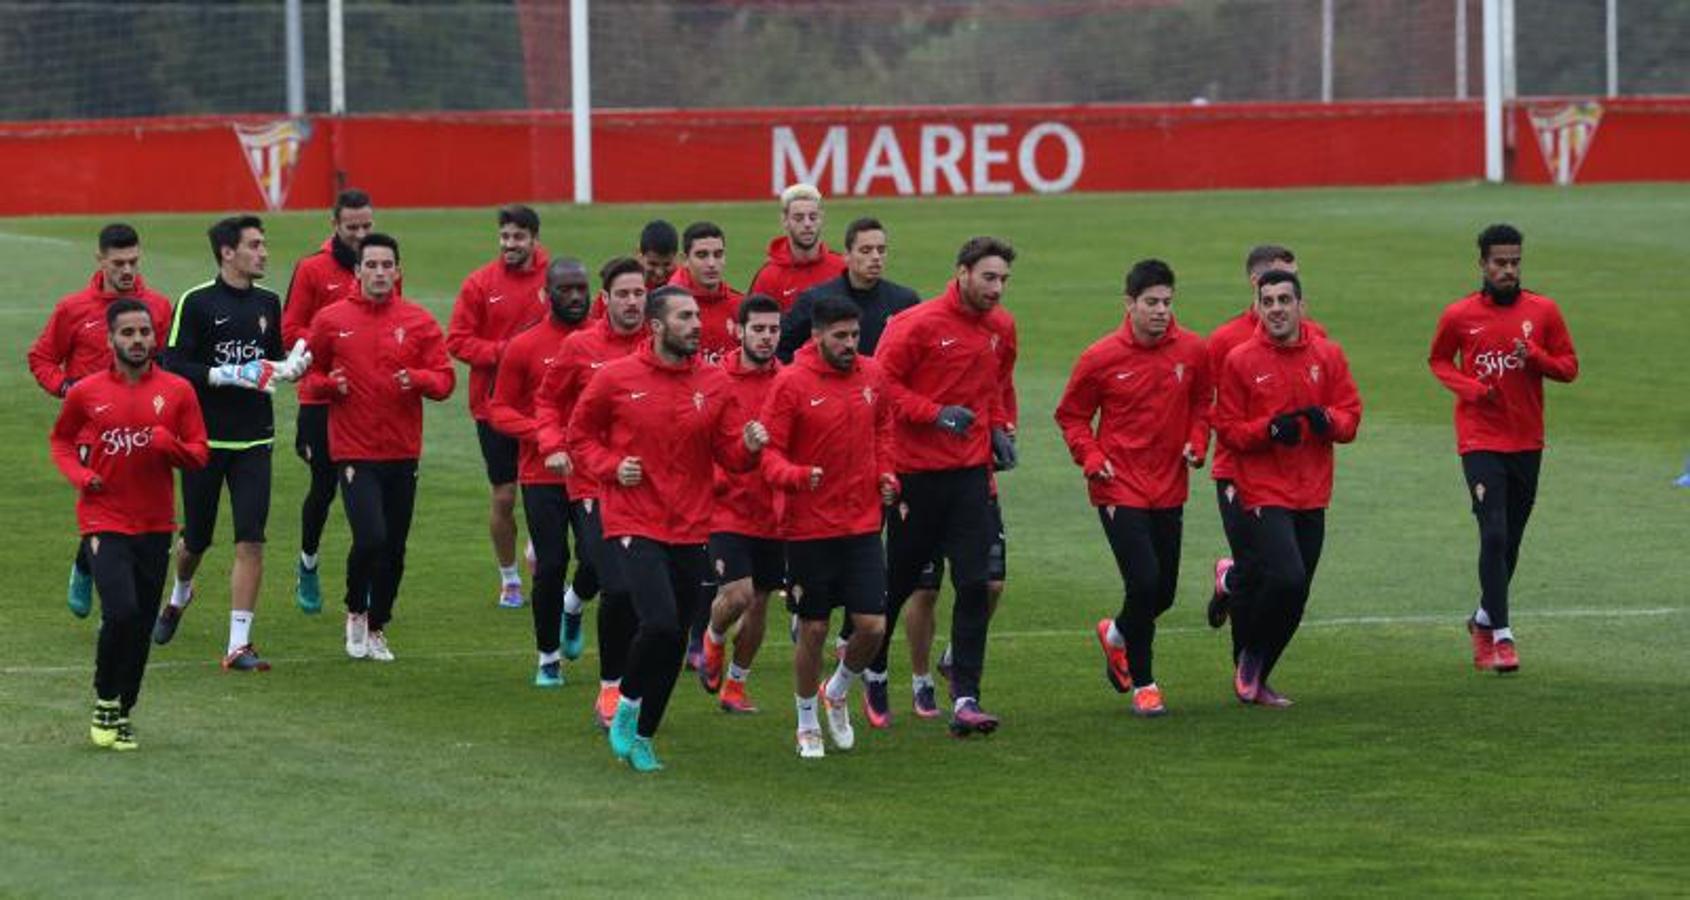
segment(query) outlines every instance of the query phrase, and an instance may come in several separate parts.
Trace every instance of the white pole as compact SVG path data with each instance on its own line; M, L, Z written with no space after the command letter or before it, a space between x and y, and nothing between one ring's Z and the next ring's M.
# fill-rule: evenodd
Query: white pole
M303 116L305 109L304 65L302 0L285 0L285 29L287 110L291 117Z
M1606 45L1607 67L1607 96L1614 97L1619 96L1619 59L1618 36L1618 0L1607 0L1606 9Z
M328 0L328 44L330 95L330 112L334 115L344 115L346 111L344 45L344 0Z
M1321 65L1321 102L1331 103L1333 99L1333 79L1334 13L1335 0L1322 0Z
M1492 183L1501 183L1504 177L1503 125L1502 0L1482 0L1483 79L1484 83L1484 132L1485 180Z
M1467 100L1469 93L1468 84L1469 80L1468 67L1468 15L1467 0L1455 0L1455 63L1456 99Z
M1501 0L1501 48L1500 52L1502 64L1503 92L1504 99L1512 101L1519 96L1517 80L1515 0Z
M593 183L591 130L591 108L588 0L570 0L570 23L572 140L574 175L574 199L577 204L591 204L593 200Z

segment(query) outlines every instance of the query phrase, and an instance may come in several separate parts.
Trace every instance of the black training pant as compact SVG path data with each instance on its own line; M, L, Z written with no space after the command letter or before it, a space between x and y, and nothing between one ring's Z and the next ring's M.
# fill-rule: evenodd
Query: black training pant
M1249 517L1252 563L1247 574L1247 603L1233 606L1233 617L1243 616L1244 651L1260 662L1260 680L1264 684L1300 625L1323 546L1325 509L1293 510L1281 507L1264 507L1254 510Z
M418 472L416 459L381 461L339 461L340 493L353 537L347 565L345 605L350 613L368 613L369 630L381 631L390 620L404 570L407 540L413 517Z
M137 701L150 649L150 635L158 613L169 568L172 535L168 532L133 535L104 532L88 535L82 540L83 553L89 562L102 610L96 648L94 686L98 699L117 699L125 716Z
M555 484L522 484L521 495L529 537L535 556L531 605L537 650L542 653L556 653L560 648L565 576L570 558L568 546L569 504L564 486Z
M1535 502L1541 462L1541 451L1509 453L1476 451L1462 455L1462 464L1479 530L1478 572L1481 589L1481 606L1495 629L1509 627L1509 584L1516 568L1523 535Z
M602 536L602 524L597 500L587 499L571 503L571 516L577 538L576 551L586 564L577 569L578 583L581 568L587 568L596 573L595 580L603 585L597 621L597 636L600 664L600 679L607 682L619 681L625 674L629 649L637 626L637 618L624 580L619 576L619 562Z
M902 495L887 520L888 589L885 639L870 669L878 673L886 673L890 646L899 612L920 579L921 571L939 552L948 558L955 595L951 636L953 671L952 689L954 696L979 698L989 622L987 595L988 554L996 535L991 509L987 467L979 467L901 474Z
M637 733L647 738L656 734L679 674L686 648L687 626L701 597L699 587L708 571L708 552L705 544L687 545L667 544L638 537L623 536L607 542L630 588L630 598L639 622L628 652L626 675L622 679L621 692L624 697L642 702Z
M1183 508L1141 509L1105 506L1098 509L1099 517L1124 584L1124 599L1114 623L1124 639L1132 680L1135 686L1149 685L1155 682L1153 666L1156 619L1173 605L1176 594L1181 552Z
M1217 504L1222 525L1235 567L1228 580L1231 593L1230 606L1236 607L1246 601L1243 596L1250 553L1248 515L1243 507L1241 494L1232 479L1216 479L1215 483ZM1240 623L1236 616L1229 616L1233 658L1235 663L1242 648L1243 640Z
M319 551L322 534L337 492L336 468L330 458L328 440L328 404L302 404L297 412L295 452L308 466L310 482L301 507L301 551L309 555L316 555Z

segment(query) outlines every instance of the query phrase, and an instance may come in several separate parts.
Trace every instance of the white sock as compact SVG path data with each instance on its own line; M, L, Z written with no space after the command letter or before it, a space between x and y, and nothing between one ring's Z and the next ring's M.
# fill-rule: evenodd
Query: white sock
M601 679L601 690L608 688L616 687L619 688L620 683L620 679L608 680Z
M191 599L193 584L192 580L184 581L177 579L174 583L169 604L179 610L187 608Z
M561 661L561 654L557 651L539 653L539 665L545 665Z
M975 697L959 697L954 701L953 708L953 712L960 711L964 704L971 701L977 702Z
M953 665L952 650L951 646L948 643L942 655L940 663L942 666L949 667Z
M1148 684L1134 687L1133 691L1134 695L1140 691L1158 687L1154 681Z
M620 698L619 703L623 706L628 707L637 712L641 707L642 703L642 699L630 698L624 695Z
M317 554L307 554L302 551L300 558L301 563L305 569L314 571L318 566L319 558Z
M920 675L912 675L912 691L918 691L925 687L930 688L934 687L935 683L931 674L922 674Z
M717 646L722 646L725 642L725 635L717 631L713 625L707 625L706 634L706 638L713 644Z
M851 685L862 677L862 673L850 671L842 660L838 665L835 672L826 685L826 691L829 699L836 701L842 700L848 695Z
M1503 628L1498 628L1493 631L1493 640L1497 642L1507 641L1512 642L1513 638L1511 628L1505 627Z
M518 567L515 564L510 566L498 566L502 584L508 586L521 584L521 580Z
M1479 608L1474 615L1474 620L1477 625L1484 628L1488 628L1492 627L1491 619L1483 608Z
M862 673L864 680L870 683L882 683L888 680L888 672L877 672L869 668Z
M1106 640L1112 647L1123 648L1125 647L1124 637L1120 633L1115 622L1110 620L1106 636Z
M228 641L227 653L232 653L241 647L250 643L250 632L255 612L242 610L232 610L230 614L230 627Z
M572 586L565 589L567 590L564 596L564 613L571 615L579 615L582 611L583 605L583 601L580 597L574 590Z
M728 667L727 678L730 680L743 683L748 677L750 672L750 668L742 668L738 664L730 662Z
M820 731L820 726L817 714L817 697L795 697L798 722L798 729L802 731Z

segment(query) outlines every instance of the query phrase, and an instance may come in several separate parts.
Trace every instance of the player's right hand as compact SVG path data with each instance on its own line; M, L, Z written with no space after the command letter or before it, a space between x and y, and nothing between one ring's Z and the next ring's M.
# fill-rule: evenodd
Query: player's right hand
M616 471L617 482L624 487L631 487L639 485L643 478L643 469L639 457L630 456L622 459L618 464Z
M821 466L813 466L810 470L808 480L808 486L812 491L818 488L822 480L824 472Z
M1300 443L1302 422L1300 412L1284 413L1274 417L1270 421L1267 431L1267 436L1273 441L1287 447L1295 447Z
M104 482L98 474L92 474L85 484L84 489L86 493L101 493L104 489Z
M544 467L553 474L563 477L571 475L573 470L572 461L565 451L557 451L544 458Z
M343 369L336 368L329 371L329 377L333 381L336 392L342 396L349 396L351 392L351 384Z
M1116 475L1112 465L1112 462L1105 458L1101 465L1094 470L1087 473L1087 477L1094 480L1103 481L1112 481Z
M970 409L964 406L956 405L947 405L942 407L935 421L935 426L956 436L965 436L976 419L976 414Z

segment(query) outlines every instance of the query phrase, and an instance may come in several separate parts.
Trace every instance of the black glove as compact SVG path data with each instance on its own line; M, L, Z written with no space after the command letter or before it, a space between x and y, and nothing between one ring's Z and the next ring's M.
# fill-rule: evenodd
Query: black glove
M63 381L59 390L59 397L62 398L67 395L69 390L76 383L77 379L68 378Z
M1300 415L1307 419L1312 433L1324 437L1331 431L1331 421L1327 412L1322 406L1312 405L1299 411Z
M957 436L965 436L976 419L976 414L966 407L957 405L947 405L942 407L934 424L939 428Z
M1279 414L1269 421L1268 438L1287 447L1296 447L1301 441L1301 412L1296 412Z
M1014 469L1018 462L1018 453L1014 439L1003 427L994 427L990 434L992 450L992 462L994 470L1003 471Z

